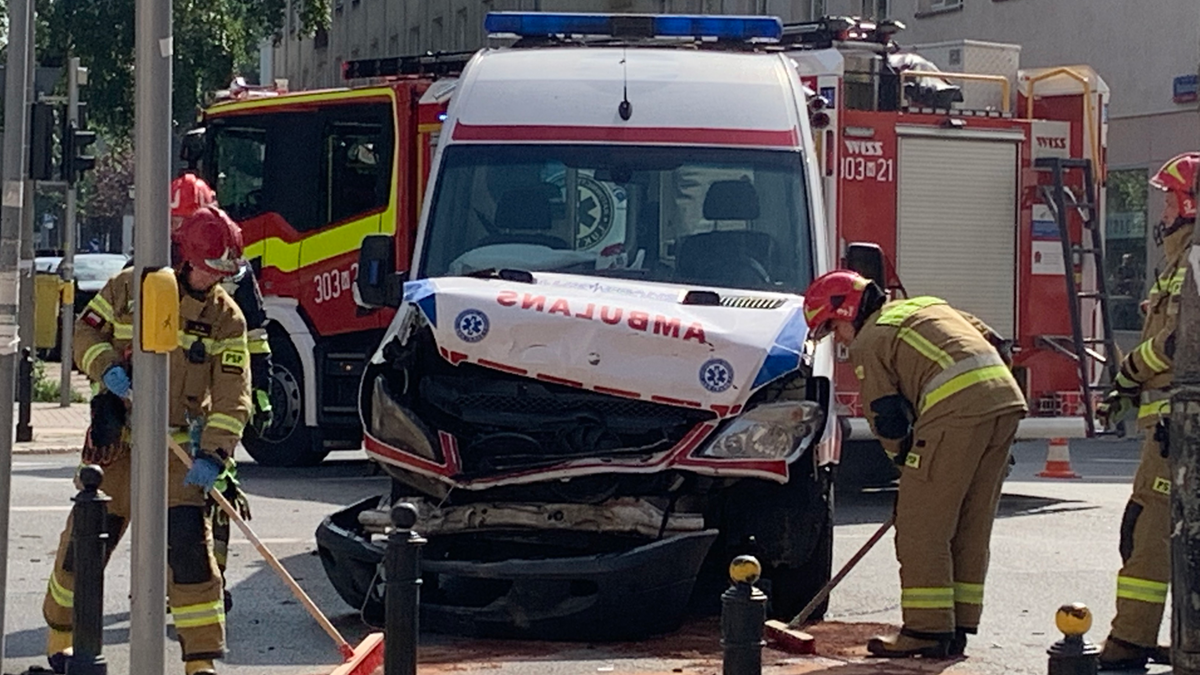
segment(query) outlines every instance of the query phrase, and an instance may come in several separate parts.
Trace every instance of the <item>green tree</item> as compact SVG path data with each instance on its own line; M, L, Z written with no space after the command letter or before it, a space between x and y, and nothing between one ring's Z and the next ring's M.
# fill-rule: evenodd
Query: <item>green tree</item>
M44 64L64 64L68 56L77 56L89 70L89 82L84 93L91 120L111 138L127 138L133 122L135 0L37 0L37 59ZM279 39L284 29L288 0L173 0L173 110L175 122L181 129L189 127L211 92L227 86L237 74L255 71L258 43L265 38ZM329 24L329 0L293 0L300 33L308 35Z

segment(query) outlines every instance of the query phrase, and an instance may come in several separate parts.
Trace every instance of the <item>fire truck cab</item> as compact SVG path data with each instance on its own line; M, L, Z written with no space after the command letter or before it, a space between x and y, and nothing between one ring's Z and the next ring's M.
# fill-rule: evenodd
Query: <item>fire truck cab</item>
M1021 439L1092 435L1093 400L1111 373L1116 352L1107 315L1102 235L1108 87L1089 66L1020 70L1018 46L967 40L901 49L894 40L902 24L833 17L786 27L784 41L806 87L818 95L814 128L832 240L844 265L851 242L874 242L887 262L868 271L895 294L934 295L976 315L1014 342L1015 371L1031 404L1032 415L1021 423ZM845 363L838 363L837 406L851 441L871 440L854 379ZM854 468L862 458L843 457L843 468ZM854 456L857 443L847 445L847 453Z
M445 62L414 57L395 64L399 76L377 86L289 93L235 86L203 114L201 125L190 136L184 158L215 188L219 204L242 226L246 257L257 273L264 298L274 370L270 393L274 411L273 424L260 435L248 430L243 442L250 454L261 464L287 466L318 463L332 449L362 447L356 395L363 367L390 320L391 310L365 311L354 294L359 249L368 234L394 235L393 272L405 272L412 254L418 210L452 80L436 80Z

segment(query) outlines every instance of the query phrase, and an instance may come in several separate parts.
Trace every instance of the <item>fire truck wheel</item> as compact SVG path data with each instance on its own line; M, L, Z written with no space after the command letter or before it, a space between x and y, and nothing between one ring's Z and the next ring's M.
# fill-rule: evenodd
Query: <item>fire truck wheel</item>
M243 439L243 444L251 456L261 465L284 467L309 466L320 463L330 451L324 449L319 428L306 426L303 419L304 401L304 375L298 356L288 340L280 333L272 331L270 336L273 358L270 397L273 410L272 423L260 436L248 429Z

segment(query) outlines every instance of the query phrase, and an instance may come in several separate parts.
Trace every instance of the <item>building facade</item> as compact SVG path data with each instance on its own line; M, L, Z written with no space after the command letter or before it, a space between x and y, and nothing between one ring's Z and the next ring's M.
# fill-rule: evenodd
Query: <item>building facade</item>
M968 39L1021 45L1020 63L1023 68L1080 64L1092 66L1110 87L1106 232L1110 285L1123 297L1115 316L1119 328L1136 331L1141 321L1135 307L1162 256L1151 237L1161 211L1161 200L1147 190L1147 177L1170 157L1187 150L1200 150L1200 110L1196 101L1197 74L1200 69L1200 3L1195 0L1154 0L1145 3L1122 0L333 0L331 29L306 38L297 34L298 21L290 1L284 38L272 52L273 76L288 79L292 90L341 86L341 63L349 59L477 49L484 44L483 19L491 10L770 14L792 23L832 14L897 19L907 26L897 39L904 46Z

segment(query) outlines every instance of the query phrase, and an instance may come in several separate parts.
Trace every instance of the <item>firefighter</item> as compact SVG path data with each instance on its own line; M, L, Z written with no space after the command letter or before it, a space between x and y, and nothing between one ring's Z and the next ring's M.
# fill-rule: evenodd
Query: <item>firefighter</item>
M1013 438L1027 405L1000 349L1005 342L983 322L930 296L888 302L879 286L854 272L838 269L816 279L805 293L804 310L813 341L832 333L837 342L847 346L871 428L887 452L902 469L896 504L896 550L901 568L903 626L898 635L872 638L866 647L872 655L886 657L962 655L968 635L976 633L981 614L991 532Z
M1097 409L1099 420L1108 427L1136 406L1138 426L1145 435L1132 492L1121 523L1119 548L1123 563L1117 579L1117 612L1099 660L1102 669L1143 668L1150 659L1163 664L1169 662L1169 648L1158 646L1157 640L1171 574L1168 532L1170 523L1169 497L1170 485L1167 439L1169 401L1176 328L1189 250L1196 218L1196 182L1200 177L1200 153L1187 153L1168 161L1149 182L1165 194L1163 216L1154 231L1155 242L1163 248L1165 266L1149 293L1140 344L1123 358L1113 389Z
M261 293L254 272L244 265L238 274L224 280L221 284L242 311L248 328L253 409L250 428L260 436L271 425L273 413L269 393L271 374L271 355L266 328L266 317ZM175 179L171 185L171 226L173 232L186 217L203 207L217 206L216 195L204 180L189 171ZM214 550L223 581L228 563L228 548L231 532L229 517L210 499L210 508L213 526ZM237 508L243 518L250 520L249 502L238 484L236 464L231 461L226 472L218 479L217 488ZM224 594L225 611L230 612L233 606L232 596L226 584Z
M175 267L180 293L180 347L170 354L170 440L189 449L195 461L190 470L172 454L169 459L168 492L168 600L181 645L186 675L215 674L213 660L224 655L224 613L221 578L213 553L206 493L213 488L240 439L250 411L250 378L245 322L240 310L218 282L237 271L242 248L240 228L219 209L206 207L189 216L172 236L180 255ZM109 281L76 321L75 361L80 370L106 390L107 395L130 399L131 375L127 359L133 336L133 270L126 269ZM74 583L70 552L71 522L70 518L61 540L42 608L50 630L47 651L52 669L61 674L70 653ZM127 527L130 510L131 446L125 441L102 447L85 447L85 461L95 461L106 469L102 489L113 499L109 504L109 549L110 553ZM161 448L138 448L138 452L168 452L165 441Z

